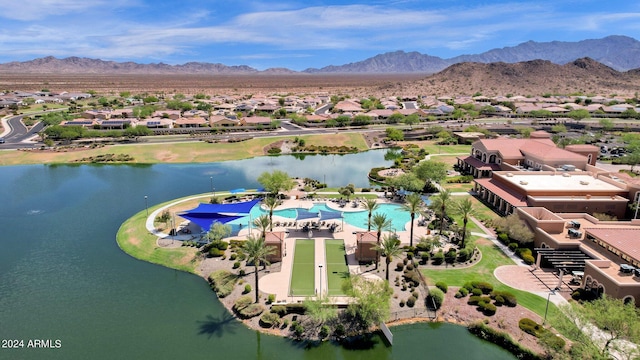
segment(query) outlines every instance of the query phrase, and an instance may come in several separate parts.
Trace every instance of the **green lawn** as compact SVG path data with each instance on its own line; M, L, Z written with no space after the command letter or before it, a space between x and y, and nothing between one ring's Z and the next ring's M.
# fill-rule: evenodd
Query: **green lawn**
M546 299L528 292L515 289L501 283L494 277L493 272L497 267L504 265L513 265L514 263L494 244L485 240L477 245L482 253L482 260L477 264L469 268L461 269L452 268L432 269L426 269L422 271L429 284L434 284L439 281L445 282L449 286L461 287L465 282L478 281L485 281L491 283L494 287L494 289L512 292L517 298L519 304L533 311L541 316L545 315ZM549 310L551 314L556 312L555 306L551 305Z
M314 278L315 280L315 249L314 240L304 239L297 239L295 244L294 259L290 287L290 295L295 296L311 296L315 295Z
M342 289L342 284L345 278L349 277L349 272L345 257L345 250L344 241L340 239L327 239L325 242L326 270L328 287L327 292L329 296L340 296L345 295Z

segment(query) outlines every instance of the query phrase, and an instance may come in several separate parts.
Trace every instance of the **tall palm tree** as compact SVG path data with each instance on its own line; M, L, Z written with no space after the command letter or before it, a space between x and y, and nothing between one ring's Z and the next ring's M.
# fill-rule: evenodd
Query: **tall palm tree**
M394 257L399 255L404 251L400 246L400 241L394 236L388 235L390 234L385 234L380 244L376 245L376 250L380 252L386 259L386 280L389 281L389 267Z
M451 193L447 190L442 189L437 195L431 197L431 205L434 210L439 210L440 214L440 234L442 234L444 225L444 218L446 215L446 208L449 204L451 197Z
M381 213L375 213L372 217L372 224L374 228L377 232L377 245L380 245L381 239L382 231L390 229L392 225L392 221L385 214ZM376 269L378 268L379 252L376 261Z
M265 238L266 232L267 230L270 226L270 220L268 215L264 214L254 220L253 223L261 232L260 238L264 240Z
M275 209L280 203L276 196L267 196L263 201L263 203L267 208L269 211L269 227L270 231L273 231L273 213Z
M268 265L270 264L267 257L275 252L275 249L271 246L266 246L264 238L258 238L251 235L248 235L240 250L247 257L247 263L253 263L255 269L254 273L255 277L255 302L259 302L258 267L261 264Z
M463 199L454 203L454 210L457 214L462 216L463 220L462 238L460 248L463 249L465 245L466 235L467 226L470 214L472 214L474 210L473 202L467 197Z
M376 199L367 199L361 204L361 208L362 207L368 211L368 226L367 231L371 231L371 224L373 212L379 207L379 204Z
M402 207L403 210L409 212L411 217L410 234L410 246L413 247L414 223L415 217L417 213L419 213L423 205L422 197L417 193L413 193L408 195L407 195L405 199L405 203Z

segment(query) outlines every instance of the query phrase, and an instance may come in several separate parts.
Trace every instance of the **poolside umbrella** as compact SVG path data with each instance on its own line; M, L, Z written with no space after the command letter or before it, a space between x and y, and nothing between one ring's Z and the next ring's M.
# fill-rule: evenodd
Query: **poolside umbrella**
M342 227L344 230L344 217L342 212L336 211L319 210L320 218L321 221L328 220L338 219L342 219Z
M319 215L318 213L309 211L304 209L296 209L296 221L299 220L309 219L313 218L317 218Z

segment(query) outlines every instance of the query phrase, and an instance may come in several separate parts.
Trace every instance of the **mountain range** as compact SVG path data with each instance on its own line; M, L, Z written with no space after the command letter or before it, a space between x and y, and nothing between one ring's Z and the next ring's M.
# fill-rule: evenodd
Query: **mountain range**
M341 65L331 65L318 69L312 67L301 72L310 74L343 73L437 73L455 64L472 62L477 63L515 63L536 60L546 60L556 64L566 64L578 59L587 57L618 71L626 71L640 68L640 41L626 36L615 35L599 39L592 39L573 42L539 42L529 41L516 46L497 49L474 55L463 55L447 59L414 52L395 51L377 55L362 61ZM230 66L218 63L190 62L179 65L170 65L162 63L142 64L131 62L118 62L76 57L60 59L51 56L22 62L17 61L0 64L0 72L5 73L127 74L227 74L231 75L250 74L294 74L298 72L284 68L273 68L261 71L246 65Z

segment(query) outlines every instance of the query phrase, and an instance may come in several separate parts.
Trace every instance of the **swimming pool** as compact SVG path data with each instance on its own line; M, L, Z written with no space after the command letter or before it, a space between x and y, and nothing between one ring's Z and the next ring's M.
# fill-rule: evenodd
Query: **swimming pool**
M381 203L374 213L379 213L384 214L392 221L391 231L405 231L405 224L410 221L410 214L402 210L402 206L397 204L391 204ZM367 229L368 211L363 209L359 211L349 211L343 212L344 221L349 224L363 229ZM230 222L232 226L234 235L242 226L248 226L250 219L255 219L264 214L268 214L268 211L263 210L259 203L251 209L249 216ZM274 211L273 215L283 217L287 219L296 219L297 208L288 208ZM320 210L327 211L337 211L330 208L324 203L315 203L308 211L317 212Z

